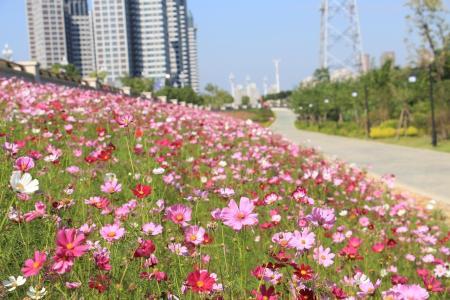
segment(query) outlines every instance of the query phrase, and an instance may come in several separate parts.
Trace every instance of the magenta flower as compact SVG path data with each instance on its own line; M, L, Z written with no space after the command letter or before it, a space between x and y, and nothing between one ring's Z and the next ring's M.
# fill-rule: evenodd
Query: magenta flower
M239 208L234 200L230 200L228 207L222 209L221 217L225 225L226 225L237 231L241 230L243 226L252 226L258 223L258 214L253 212L255 207L251 201L248 198L242 197L240 201Z
M105 226L101 228L100 233L102 237L106 240L111 243L115 240L120 240L118 239L122 238L125 233L125 229L120 227L118 224L114 224L110 225L105 225Z
M177 204L167 208L165 213L166 219L171 221L179 225L186 226L187 222L191 221L191 216L192 210L188 207L185 206L181 204Z
M46 212L46 205L42 202L40 201L35 203L35 210L29 212L25 214L24 215L25 220L26 222L30 222L35 219L45 216Z
M33 168L35 165L33 158L26 156L22 156L24 157L20 157L15 161L15 165L14 168L19 171L26 172Z
M317 263L324 266L324 267L328 267L332 265L334 263L333 258L335 257L335 253L331 253L331 249L329 248L324 249L321 245L320 247L314 249L314 252L313 257Z
M58 231L56 238L57 249L56 250L57 255L61 256L70 257L80 257L88 251L88 247L85 242L85 235L81 233L77 233L77 229L63 229Z
M24 276L27 277L37 275L42 268L46 260L47 256L45 252L35 251L33 259L27 259L24 264L24 266L21 270Z

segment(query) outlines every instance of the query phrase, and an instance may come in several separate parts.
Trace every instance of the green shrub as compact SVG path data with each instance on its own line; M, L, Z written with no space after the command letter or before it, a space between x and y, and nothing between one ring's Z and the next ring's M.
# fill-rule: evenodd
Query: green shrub
M379 128L383 129L390 128L396 129L398 125L398 120L392 119L390 120L389 120L382 122L379 126Z
M419 130L415 127L411 126L406 129L407 130L403 129L397 130L393 128L390 128L372 127L370 137L374 139L379 139L392 138L397 136L397 131L399 136L418 136L419 134Z
M373 127L371 130L370 137L374 139L378 139L391 138L396 136L397 131L393 128L389 128Z

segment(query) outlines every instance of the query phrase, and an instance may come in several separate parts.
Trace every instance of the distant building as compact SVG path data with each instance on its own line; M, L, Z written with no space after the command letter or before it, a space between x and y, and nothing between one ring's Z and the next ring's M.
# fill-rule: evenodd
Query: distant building
M89 13L87 0L65 0L65 15L66 35L68 54L68 60L71 64L75 65L82 75L85 76L96 70L95 52L92 25L92 19Z
M28 25L29 45L31 59L39 62L43 68L49 68L54 64L67 60L68 52L66 40L66 30L64 12L64 5L63 0L27 0L26 5Z
M56 63L67 61L75 65L84 76L94 71L105 71L107 75L107 83L120 86L120 78L126 76L139 76L156 79L161 82L168 78L173 85L188 85L198 92L197 32L192 15L187 14L187 0L93 0L93 13L89 15L88 0L27 0L27 11L31 57L47 68Z
M366 73L371 70L371 59L369 54L364 54L362 57L362 62L361 60L362 66L362 72L365 73Z
M107 82L114 85L120 85L120 78L131 74L131 52L130 45L131 33L130 31L128 9L129 1L123 0L117 0L113 1L107 0L93 0L93 19L95 47L97 67L97 71L104 71L108 73Z
M394 66L396 62L396 55L394 51L387 51L383 53L380 58L380 66L383 66L387 61L391 61L392 62L392 66Z
M189 55L189 62L190 76L189 81L194 91L199 92L199 82L198 59L197 36L197 28L194 22L194 17L193 19L192 13L189 13L188 20L188 33Z

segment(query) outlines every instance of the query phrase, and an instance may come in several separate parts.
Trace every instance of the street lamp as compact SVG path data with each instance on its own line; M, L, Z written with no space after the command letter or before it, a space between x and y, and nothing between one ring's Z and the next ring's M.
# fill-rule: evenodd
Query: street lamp
M6 61L7 60L11 60L13 53L12 48L11 50L8 44L5 44L4 49L3 48L2 54Z
M330 100L329 102L329 99L324 99L324 103L327 104L329 104Z
M417 77L413 75L411 75L410 77L409 75L408 82L411 83L416 83L417 81Z

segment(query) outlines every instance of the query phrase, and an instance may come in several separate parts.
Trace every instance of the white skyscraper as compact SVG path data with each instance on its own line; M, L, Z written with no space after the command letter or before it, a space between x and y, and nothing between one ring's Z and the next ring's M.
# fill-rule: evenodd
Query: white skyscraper
M167 54L169 47L167 36L167 13L166 1L162 0L130 0L130 17L132 42L133 70L132 75L155 78L164 78L170 70L170 61Z
M197 28L195 25L192 13L189 13L188 22L188 32L189 54L189 59L190 79L189 77L190 84L194 91L199 92L199 84L198 63L198 59L197 36Z
M49 68L54 64L59 63L65 59L68 54L66 42L66 33L64 11L64 4L63 0L27 0L27 14L30 52L31 59L39 62L43 68Z
M128 1L124 0L93 0L94 35L97 66L97 71L105 71L108 73L107 82L111 84L120 85L120 77L130 75L132 70L131 65L130 36L130 30L128 12Z

